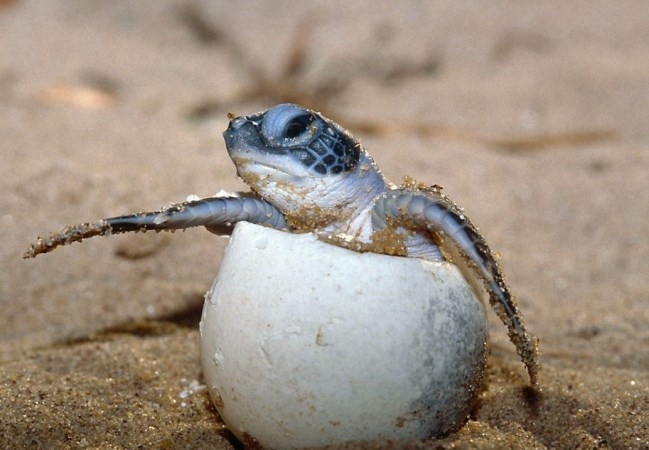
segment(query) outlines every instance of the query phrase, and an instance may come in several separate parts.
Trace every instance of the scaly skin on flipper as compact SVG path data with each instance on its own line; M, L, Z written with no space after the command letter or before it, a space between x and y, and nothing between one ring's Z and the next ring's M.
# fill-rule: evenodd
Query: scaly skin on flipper
M131 214L67 227L61 231L46 238L40 238L24 253L23 258L32 258L40 254L50 252L59 246L68 244L99 235L103 236L131 232L142 232L150 230L161 231L170 231L199 226L204 226L209 230L217 234L227 234L234 224L240 221L246 221L286 231L290 230L283 215L272 205L257 198L248 196L232 196L228 197L212 197L176 204L162 210L152 212Z
M358 251L369 251L439 261L447 259L468 270L467 279L474 287L476 278L483 284L498 315L508 328L510 337L527 368L532 386L536 386L539 366L537 340L527 332L516 303L510 293L498 264L485 241L461 210L437 188L426 188L409 180L400 188L390 187L367 152L347 131L319 114L296 105L284 104L252 116L232 117L224 136L227 149L240 177L250 186L252 193L242 197L216 197L178 204L161 211L128 215L70 227L46 239L40 239L26 252L25 257L32 257L52 250L58 246L93 236L145 230L170 230L202 226L215 233L227 233L237 221L246 221L292 232L313 232L325 241Z
M413 230L427 230L434 234L443 254L447 259L460 265L467 278L476 277L481 280L489 295L489 301L499 317L508 328L508 334L526 366L532 386L538 385L538 339L527 332L516 302L510 292L498 263L486 242L459 207L444 194L439 187L427 188L414 184L412 180L407 179L402 189L393 189L377 200L372 213L372 224L375 231L386 229L395 224Z

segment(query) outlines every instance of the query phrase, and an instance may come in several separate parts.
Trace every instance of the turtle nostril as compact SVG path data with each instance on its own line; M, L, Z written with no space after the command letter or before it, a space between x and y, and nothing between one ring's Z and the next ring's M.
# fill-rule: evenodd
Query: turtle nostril
M230 121L229 128L235 130L237 130L241 128L248 120L244 117L236 117Z

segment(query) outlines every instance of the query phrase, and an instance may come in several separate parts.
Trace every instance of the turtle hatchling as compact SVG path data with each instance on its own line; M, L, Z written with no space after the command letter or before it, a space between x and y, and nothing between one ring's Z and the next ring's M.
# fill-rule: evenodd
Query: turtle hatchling
M496 258L484 239L460 207L448 198L439 186L426 186L407 177L401 186L393 185L385 179L372 158L355 138L342 127L318 113L294 104L280 104L258 114L237 117L229 114L229 126L223 134L228 152L240 177L250 187L251 192L222 195L179 203L158 211L130 214L67 227L60 232L37 240L23 256L28 258L51 251L59 246L95 236L151 230L173 230L199 226L219 235L230 234L237 223L246 222L293 234L313 233L326 246L342 247L351 254L371 253L409 259L451 263L456 266L473 291L487 294L491 305L508 330L508 334L525 366L532 386L536 388L539 368L537 339L528 332L516 302L511 294ZM327 338L319 330L314 342L324 347ZM409 298L402 298L399 308L409 308Z

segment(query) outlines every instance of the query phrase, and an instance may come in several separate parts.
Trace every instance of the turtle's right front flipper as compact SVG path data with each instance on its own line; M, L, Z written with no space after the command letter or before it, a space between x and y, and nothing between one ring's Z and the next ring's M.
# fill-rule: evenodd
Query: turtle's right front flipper
M484 239L462 210L436 188L423 188L418 186L408 185L406 189L394 189L377 199L372 214L372 224L375 232L391 227L401 227L415 231L427 230L434 234L440 244L442 252L448 254L459 266L469 268L471 276L477 275L482 281L489 295L489 301L502 321L508 328L508 334L527 368L532 386L538 386L539 356L538 339L527 331L517 304L510 292L496 258Z
M23 255L24 258L31 258L40 254L49 252L60 246L96 236L152 230L158 231L184 229L204 225L209 231L220 234L227 234L237 222L245 221L278 229L289 229L282 213L269 203L254 197L213 197L181 203L159 211L132 214L65 227L61 232L51 234L46 238L38 238Z

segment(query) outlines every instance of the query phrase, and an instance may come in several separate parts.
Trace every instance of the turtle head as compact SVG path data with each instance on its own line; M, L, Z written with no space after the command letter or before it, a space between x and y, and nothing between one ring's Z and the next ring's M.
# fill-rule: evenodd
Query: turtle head
M361 146L349 133L332 121L315 112L294 104L280 104L258 114L233 118L224 134L227 150L237 169L238 174L256 193L286 214L308 211L335 209L353 209L385 188L385 183L374 163Z
M255 164L282 172L291 177L318 178L353 171L359 162L361 151L360 144L336 124L314 112L294 104L280 104L261 113L232 119L224 135L228 151L237 166L241 163Z

